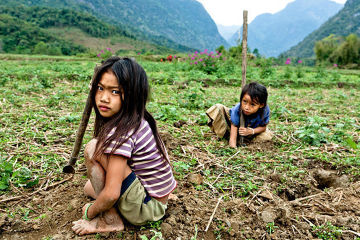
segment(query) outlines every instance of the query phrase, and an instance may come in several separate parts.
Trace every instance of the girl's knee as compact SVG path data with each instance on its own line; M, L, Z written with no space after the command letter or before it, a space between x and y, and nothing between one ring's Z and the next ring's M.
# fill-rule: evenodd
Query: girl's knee
M86 160L87 161L91 160L94 154L96 149L96 145L98 140L95 138L91 140L86 144L84 151L84 155Z

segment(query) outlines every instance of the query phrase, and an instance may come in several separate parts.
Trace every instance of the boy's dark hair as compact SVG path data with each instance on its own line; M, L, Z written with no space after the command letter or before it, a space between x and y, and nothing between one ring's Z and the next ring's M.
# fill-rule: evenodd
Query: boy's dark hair
M128 140L131 136L126 136L131 130L133 135L139 128L143 118L148 122L153 134L160 153L168 160L165 148L158 132L155 119L152 116L146 109L146 104L149 94L149 86L147 76L145 71L136 61L129 58L111 57L101 64L101 66L97 67L92 84L91 93L91 100L95 110L96 115L95 119L94 136L98 140L94 157L99 156L114 140L116 143L109 154L113 154L118 147ZM102 116L96 106L95 97L100 80L105 72L111 72L116 76L119 86L122 90L123 94L120 95L121 99L121 107L120 111L110 118L106 118ZM109 132L116 127L114 134L108 137Z
M259 104L264 104L264 107L259 109L261 118L263 118L263 114L264 110L267 105L268 92L267 91L266 87L256 82L252 82L250 83L245 85L242 90L240 97L240 104L245 94L247 94L250 96L251 100Z

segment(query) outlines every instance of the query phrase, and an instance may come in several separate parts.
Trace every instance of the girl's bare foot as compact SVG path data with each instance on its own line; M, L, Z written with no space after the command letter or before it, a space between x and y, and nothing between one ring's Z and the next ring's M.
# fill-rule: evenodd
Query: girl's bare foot
M106 212L105 212L103 216L99 216L89 221L82 219L73 222L73 225L72 229L76 234L81 235L96 233L103 232L113 232L120 231L124 230L124 226L122 221L120 217L114 208L113 208Z

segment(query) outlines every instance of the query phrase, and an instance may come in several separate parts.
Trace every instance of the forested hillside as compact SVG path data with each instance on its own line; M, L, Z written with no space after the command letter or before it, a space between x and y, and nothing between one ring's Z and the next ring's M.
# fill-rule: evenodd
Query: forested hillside
M342 7L342 5L329 0L318 0L314 1L304 0L297 0L288 4L284 10L274 14L263 14L256 17L248 26L248 43L250 48L253 49L257 48L262 55L268 56L277 56L302 40L310 33L316 29L330 17L336 14ZM231 45L236 45L239 35L237 31L229 41ZM240 30L242 33L242 28Z
M56 0L16 0L9 2L1 0L0 3L16 7L19 3L30 6L44 6L58 8L68 8L85 11L94 15L112 24L125 26L140 39L147 39L157 44L173 48L177 48L176 44L190 47L200 49L208 48L213 49L221 45L227 45L227 43L220 35L214 22L201 4L194 0L180 0L176 1L170 0L135 0L131 1L121 0L106 1L94 0L81 0L83 1L69 0L62 1Z
M4 52L27 53L34 53L37 44L46 44L49 51L43 54L59 55L57 54L71 55L86 51L86 47L80 43L76 43L76 38L72 37L71 42L65 34L60 37L57 32L66 28L77 28L90 37L102 39L112 38L110 39L120 38L129 45L137 45L141 48L155 49L155 52L164 51L169 51L169 49L151 44L142 42L136 40L136 34L131 33L128 29L124 28L120 25L115 26L104 22L89 14L66 9L58 9L43 7L32 7L18 6L17 8L1 6L0 9L1 16L0 23L0 39L2 39L2 48ZM193 49L191 49L172 42L174 47L179 51L188 51ZM60 30L54 32L54 28ZM137 47L133 46L134 50Z
M334 16L324 23L321 27L310 34L302 41L298 44L289 50L282 54L282 56L286 56L309 57L314 56L314 50L315 42L320 40L332 34L339 36L347 36L352 33L356 34L360 36L360 0L347 0L347 1L343 9Z

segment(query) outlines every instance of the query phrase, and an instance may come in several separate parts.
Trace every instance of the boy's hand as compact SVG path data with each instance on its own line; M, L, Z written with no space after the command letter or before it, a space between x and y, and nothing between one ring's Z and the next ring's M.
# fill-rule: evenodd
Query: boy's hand
M253 134L253 129L248 128L240 127L238 133L239 131L239 135L244 136L254 135Z

